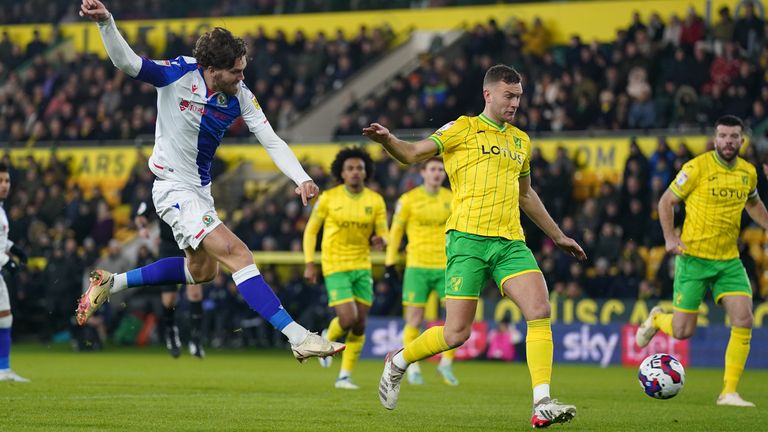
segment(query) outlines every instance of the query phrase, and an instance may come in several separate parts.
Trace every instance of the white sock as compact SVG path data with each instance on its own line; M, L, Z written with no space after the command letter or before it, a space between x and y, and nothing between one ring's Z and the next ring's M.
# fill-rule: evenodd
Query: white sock
M399 368L403 370L407 369L409 365L409 364L404 358L403 354L404 350L402 350L394 356L392 360L395 365Z
M284 335L288 338L291 345L298 345L304 342L309 334L308 330L299 324L294 321L284 327L281 331Z
M352 374L351 371L349 371L345 369L341 369L339 375L338 374L338 379L341 379L350 378Z
M542 399L546 397L550 397L550 384L540 384L533 388L533 400L535 404Z
M118 274L114 274L113 279L113 285L110 290L110 294L113 294L119 292L128 288L127 277L127 273L120 273Z
M453 359L452 358L448 358L442 355L439 363L439 367L451 367Z

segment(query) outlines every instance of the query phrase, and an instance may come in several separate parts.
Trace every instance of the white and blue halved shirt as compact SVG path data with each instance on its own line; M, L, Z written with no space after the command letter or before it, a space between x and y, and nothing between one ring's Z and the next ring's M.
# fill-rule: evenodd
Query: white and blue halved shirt
M242 81L236 95L230 96L223 92L214 92L207 88L202 69L192 57L181 56L171 60L149 60L136 55L118 31L112 16L107 20L97 24L107 52L114 65L133 78L152 84L158 90L156 131L153 152L149 160L149 168L158 178L176 181L191 185L206 186L211 182L211 164L216 150L220 144L225 132L240 115L249 129L257 138L278 168L298 185L311 180L286 143L276 135L254 95Z

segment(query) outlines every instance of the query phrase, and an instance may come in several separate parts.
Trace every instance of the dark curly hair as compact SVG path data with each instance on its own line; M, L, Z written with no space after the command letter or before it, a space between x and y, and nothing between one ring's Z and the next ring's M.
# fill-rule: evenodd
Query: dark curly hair
M336 156L331 165L331 173L336 180L340 183L344 183L341 174L344 163L347 159L356 158L363 160L365 166L366 176L364 180L366 181L372 177L374 172L374 167L373 160L364 148L357 146L359 147L348 147L341 150Z
M246 55L247 49L246 43L242 38L236 37L227 29L220 27L214 27L213 29L205 33L199 37L193 50L193 55L196 59L199 65L205 68L211 66L216 69L231 69L234 65L236 60Z

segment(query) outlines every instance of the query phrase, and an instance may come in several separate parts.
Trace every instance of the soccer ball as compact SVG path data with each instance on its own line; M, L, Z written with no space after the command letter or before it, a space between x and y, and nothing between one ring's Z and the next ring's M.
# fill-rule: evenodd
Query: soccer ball
M640 385L648 396L658 399L668 399L677 395L683 387L685 379L685 372L681 363L674 357L668 354L658 353L649 356L640 364L638 375Z

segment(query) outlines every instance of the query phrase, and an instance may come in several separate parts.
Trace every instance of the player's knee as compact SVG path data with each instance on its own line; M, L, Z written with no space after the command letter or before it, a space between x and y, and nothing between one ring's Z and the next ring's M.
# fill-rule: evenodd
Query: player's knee
M752 328L753 324L753 317L751 313L742 317L736 317L731 320L731 326L741 328Z
M218 271L218 265L215 261L211 261L198 265L189 265L189 269L190 273L194 279L195 283L204 283L212 281L216 275Z
M355 325L357 321L357 317L353 315L345 315L347 314L338 316L339 320L339 324L344 331L352 329Z
M694 331L695 327L691 326L676 326L678 327L673 326L673 338L681 340L687 339L693 336Z
M470 326L457 330L451 330L447 328L444 329L444 337L445 341L450 347L454 348L460 346L470 338L471 332L471 328Z
M541 319L550 318L551 314L551 308L549 302L545 302L531 307L526 311L525 316L527 321L531 321Z

